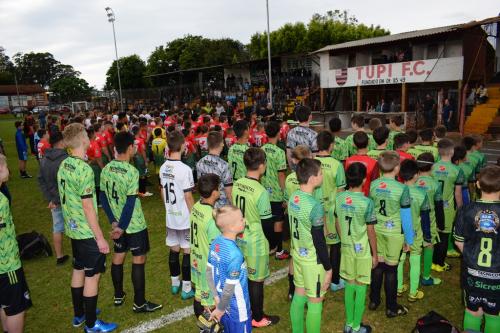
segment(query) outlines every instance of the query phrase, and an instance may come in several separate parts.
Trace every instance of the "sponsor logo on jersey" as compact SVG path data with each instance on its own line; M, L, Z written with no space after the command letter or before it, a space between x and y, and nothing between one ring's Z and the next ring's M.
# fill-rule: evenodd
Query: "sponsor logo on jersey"
M446 169L446 167L442 165L440 165L439 168L440 171L445 171Z
M301 247L300 249L299 247L299 256L304 257L306 257L308 254L308 249L306 248Z
M345 201L347 205L351 205L352 203L352 198L350 197L346 197Z
M294 196L294 202L295 204L299 204L300 200L299 196L295 195L297 196Z
M426 182L424 180L420 180L419 182L419 186L423 186L422 187L426 185Z
M493 233L497 234L500 224L500 220L496 212L489 210L482 210L477 213L475 217L475 221L476 231L487 233Z
M379 188L384 189L388 186L387 185L385 182L381 182L379 186Z
M217 244L215 246L215 252L218 253L220 252L220 246L221 245Z

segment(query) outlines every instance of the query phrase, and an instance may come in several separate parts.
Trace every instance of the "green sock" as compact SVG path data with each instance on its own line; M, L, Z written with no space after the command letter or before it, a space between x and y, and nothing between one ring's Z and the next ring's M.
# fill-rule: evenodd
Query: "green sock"
M307 302L307 297L304 295L299 295L295 293L292 300L290 308L290 314L292 329L292 333L304 333L304 309Z
M448 249L446 250L451 251L455 251L454 243L453 238L451 234L451 233L446 234L448 235Z
M355 285L350 283L346 283L345 288L345 303L346 321L346 325L350 327L354 327L353 326L355 307L355 290L356 286Z
M402 290L403 286L404 274L404 267L406 258L406 254L407 253L403 252L400 257L400 259L397 270L397 288L398 290Z
M307 333L320 333L321 325L322 310L323 304L322 302L317 303L307 302L308 310L307 309L306 323L306 327Z
M411 254L409 259L410 263L410 295L415 295L418 289L420 277L421 267L421 255L419 254L414 254L416 255Z
M434 250L433 247L428 246L430 247L425 247L423 251L423 273L422 275L424 279L429 279L431 276L431 270L433 255Z
M479 332L481 327L482 320L482 316L479 317L472 314L469 311L465 310L464 315L464 320L463 327L464 325L464 330L473 330Z
M484 333L493 333L500 332L500 316L496 316L485 314L485 326Z
M365 301L366 297L367 285L357 285L355 286L356 292L355 300L354 321L352 327L353 331L357 331L360 329L364 311L365 309Z

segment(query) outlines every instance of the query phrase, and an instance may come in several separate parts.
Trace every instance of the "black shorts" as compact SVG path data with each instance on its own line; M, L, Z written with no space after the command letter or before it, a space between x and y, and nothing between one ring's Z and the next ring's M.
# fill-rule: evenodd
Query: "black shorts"
M104 273L106 268L106 254L100 253L95 238L91 238L89 239L72 239L71 242L73 254L73 268L76 270L85 270L85 277L92 277L97 274Z
M500 298L494 298L481 296L478 294L468 291L466 288L464 291L464 295L466 308L474 312L479 310L481 307L483 311L486 314L494 316L500 316Z
M2 308L7 316L13 316L23 312L32 306L29 290L25 277L23 269L19 268L18 270L2 274L0 274L0 308Z
M271 202L271 209L273 217L273 220L276 222L283 222L284 220L284 212L283 203L281 202Z
M147 228L143 230L136 233L128 234L126 232L118 239L114 240L114 253L124 253L130 250L133 256L139 256L146 255L150 248L148 232Z

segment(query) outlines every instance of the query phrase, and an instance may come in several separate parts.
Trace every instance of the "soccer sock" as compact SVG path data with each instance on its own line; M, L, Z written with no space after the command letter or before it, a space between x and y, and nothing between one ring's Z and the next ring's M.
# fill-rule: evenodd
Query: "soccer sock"
M261 321L264 315L263 307L264 293L264 282L257 282L249 280L248 282L249 290L250 302L252 314L252 318L257 322Z
M97 301L98 297L96 294L95 296L87 297L83 296L85 307L85 317L86 325L89 329L90 328L94 327L97 315L96 316Z
M282 231L276 232L275 230L274 235L274 240L277 248L277 252L281 252L283 249L282 238L283 240L283 233Z
M442 266L444 266L447 249L447 242L449 234L445 233L439 232L440 241L436 244L433 259L433 263Z
M407 254L404 252L403 252L400 257L399 263L397 269L397 288L398 290L402 290L404 282L404 267L406 259Z
M317 303L307 302L308 310L307 308L306 323L306 329L307 333L320 333L321 326L321 322L323 303L321 302Z
M308 298L304 295L300 295L296 294L293 297L292 302L290 308L290 314L292 330L293 333L304 333L304 308Z
M392 311L396 311L397 303L397 266L391 266L386 264L384 287L386 296L386 308Z
M500 332L500 316L496 316L485 314L485 326L484 333L491 333Z
M84 287L80 287L76 288L75 287L71 287L72 303L73 303L74 315L76 317L82 317L84 314L83 293Z
M354 304L354 319L352 327L353 331L356 331L360 329L363 316L365 308L365 301L366 297L367 285L355 285L355 289L356 293Z
M355 285L350 283L346 283L345 289L345 293L344 297L345 301L346 325L350 327L353 327L354 318L355 306L355 297L356 287Z
M132 264L132 271L131 276L134 289L134 303L139 306L141 306L146 303L145 296L145 264Z
M194 298L193 304L194 314L196 319L201 315L202 315L204 311L204 307L201 304L201 302L195 299Z
M421 264L421 255L419 254L410 254L410 291L409 290L410 295L415 295L417 292L420 280Z
M293 274L288 274L289 290L288 294L293 296L295 291L294 279Z
M262 224L262 228L265 236L269 243L269 247L270 249L274 249L276 246L274 240L274 223L272 222L264 222L260 224Z
M455 250L453 238L451 235L451 233L448 233L447 243L448 241L447 251L453 251Z
M114 288L114 296L119 298L123 297L124 293L123 288L123 264L115 265L117 264L112 264L111 269L111 275Z
M332 283L337 284L339 284L340 280L340 253L340 243L336 244L334 244L330 246L330 258L332 269Z
M191 281L191 271L190 258L190 254L185 254L183 255L182 264L182 280L185 281Z
M433 247L429 246L424 248L423 253L423 273L422 275L424 279L428 279L431 277L431 273L432 259L434 250Z
M169 257L169 265L170 273L171 277L178 277L180 274L179 253L172 250L170 250ZM175 286L177 285L172 284Z
M140 177L139 180L139 193L146 193L146 178L144 178Z
M475 316L466 309L464 312L464 320L463 324L464 330L471 330L479 332L481 327L482 320L482 316Z
M96 186L95 190L96 196L96 201L97 205L100 205L100 187Z
M370 301L376 304L380 304L381 300L380 301L381 290L383 278L383 274L385 270L386 265L384 262L380 262L376 267L375 269L372 269L371 274L370 300Z

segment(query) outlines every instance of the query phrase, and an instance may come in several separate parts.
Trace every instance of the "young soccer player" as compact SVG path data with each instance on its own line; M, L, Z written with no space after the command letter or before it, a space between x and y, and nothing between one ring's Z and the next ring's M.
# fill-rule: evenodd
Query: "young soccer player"
M335 159L330 155L334 147L332 134L328 131L323 131L318 134L317 140L318 152L316 157L321 163L321 168L323 176L323 181L321 186L321 191L323 195L322 205L326 216L325 234L326 238L326 243L329 247L330 255L330 261L332 269L332 277L331 290L335 292L344 288L344 282L340 277L339 273L340 267L340 241L335 226L335 218L330 212L335 203L335 199L338 192L345 190L345 176L343 166Z
M393 149L397 152L400 157L400 159L401 163L407 159L411 160L415 160L415 159L412 155L407 152L410 147L410 141L409 136L405 133L398 133L393 139Z
M256 130L253 136L254 146L257 147L261 147L268 142L268 137L265 131L265 126L263 122L259 122L256 127Z
M475 153L476 144L476 140L471 136L465 136L462 141L463 145L466 148L467 152L467 159L469 163L470 163L474 170L474 173L478 174L481 168L479 157L480 156Z
M272 232L273 228L273 224L272 211L270 203L269 194L259 181L262 176L266 171L266 156L263 150L259 148L249 148L244 155L244 161L247 172L247 176L234 181L232 197L233 204L241 210L246 220L245 232L240 236L237 241L244 255L248 270L250 297L250 301L252 312L252 327L264 327L276 324L280 317L264 315L264 279L269 276L269 244L266 238L263 230L267 229Z
M479 175L478 186L481 192L481 198L460 210L457 216L454 232L455 243L463 255L462 284L465 294L466 308L464 314L463 329L477 332L481 331L482 320L484 315L484 333L495 333L500 331L500 291L497 287L500 283L499 271L500 271L499 249L500 239L499 233L500 223L500 167L491 165L484 168Z
M247 269L242 252L236 243L236 239L245 229L246 222L241 211L237 208L233 206L225 206L215 210L215 218L217 226L222 234L215 239L210 246L206 274L206 279L212 293L216 307L211 313L210 319L215 319L222 323L224 327L224 332L229 333L251 333L252 329L252 314L250 309L249 284Z
M445 221L444 228L439 230L439 235L440 241L436 246L434 254L432 270L440 272L446 271L450 269L449 265L444 261L447 255L455 257L459 254L454 250L453 242L450 238L450 234L453 229L453 223L455 218L456 210L462 206L462 186L464 182L464 176L462 170L451 162L454 151L454 143L450 140L446 138L441 140L438 144L439 153L441 160L433 165L432 170L432 175L440 184L443 195L443 204Z
M377 145L377 148L372 150L368 151L367 156L373 158L373 159L377 159L381 153L387 150L388 138L390 133L389 129L385 126L381 126L376 129L373 133L373 138Z
M182 264L182 288L181 297L184 301L195 296L191 286L190 261L190 227L189 216L194 203L192 192L194 188L194 183L192 170L180 160L185 148L184 136L179 131L173 131L168 134L167 142L169 151L169 157L165 162L160 169L161 196L165 205L166 215L166 224L167 230L166 245L170 248L169 261L169 266L172 284L171 289L172 294L177 295L179 292L181 282L179 278L181 271L181 266L179 260L180 251L182 248L183 253Z
M297 178L300 185L300 189L292 193L288 205L291 240L292 256L294 264L294 275L295 291L290 308L290 314L292 326L292 332L304 332L304 308L307 302L306 330L310 333L319 333L321 328L322 303L323 297L331 283L332 271L324 234L324 210L320 202L313 197L314 188L321 186L323 179L320 161L311 159L302 159L297 166Z
M345 157L345 151L343 147L344 143L344 138L343 140L340 136L341 128L341 120L338 118L332 118L329 122L329 128L333 135L335 139L334 145L334 149L332 152L332 156L340 162L343 163L347 157L346 155Z
M483 137L480 135L473 135L472 138L473 136L475 142L474 146L474 150L472 151L472 155L476 155L478 159L479 171L484 167L486 166L487 162L487 160L484 153L481 152L481 151L483 144Z
M431 276L431 270L434 250L434 246L439 240L438 229L442 230L444 227L444 217L442 191L440 184L432 177L431 170L434 163L434 159L431 153L423 153L418 156L417 164L419 171L418 178L416 182L416 186L424 190L427 194L429 200L430 212L430 229L431 237L430 241L424 240L422 277L421 284L425 286L439 285L442 281L439 278Z
M415 149L423 153L428 152L432 154L434 158L435 162L439 160L439 157L438 148L433 145L433 130L429 128L428 129L424 129L420 131L419 135L421 140L421 144L415 145Z
M438 142L442 139L446 137L447 130L445 126L441 125L439 125L434 128L434 146L438 147L437 146Z
M165 152L167 143L163 135L162 128L156 127L153 131L153 135L154 139L153 139L151 144L153 156L153 161L155 168L155 174L158 178L160 167L165 161Z
M24 332L24 322L26 310L32 306L29 290L25 277L19 253L19 249L16 237L16 233L11 212L9 199L0 191L0 293L0 317L5 332L14 333L20 333ZM7 160L4 155L0 155L0 185L8 181L9 175L9 170L7 164Z
M361 131L365 132L364 124L365 122L364 116L360 114L356 114L352 116L351 121L351 127L354 133L353 133L346 137L344 141L344 145L343 147L344 151L343 153L346 158L356 154L357 150L355 146L353 141L353 137L356 132Z
M288 132L286 144L287 156L288 162L291 167L292 163L291 158L292 151L296 146L300 145L304 145L308 146L313 154L316 154L318 150L316 145L316 141L317 133L310 127L310 123L312 120L312 112L310 108L306 106L298 106L295 111L295 116L299 124Z
M409 147L406 152L413 156L414 159L417 159L423 152L419 150L415 147L418 137L416 130L411 129L404 133L408 136L409 142Z
M137 313L144 312L152 312L162 308L162 306L145 300L145 269L146 255L150 248L147 225L138 196L139 173L137 169L129 163L135 153L133 134L126 132L115 134L114 141L115 159L108 163L101 172L101 201L105 212L112 227L111 235L114 243L114 251L111 269L111 275L114 288L114 306L121 306L125 299L125 293L123 289L123 264L128 251L132 252L132 282L134 289L134 298L133 311Z
M451 161L461 169L464 176L464 181L462 185L462 201L463 205L469 204L471 200L471 194L474 189L474 184L476 181L476 174L472 164L468 162L466 156L467 152L465 146L455 146L453 156Z
M431 243L430 220L430 206L426 191L416 185L416 181L418 177L418 169L417 162L413 160L405 160L401 165L399 175L404 184L408 186L411 199L411 211L413 226L414 240L409 250L410 273L410 277L408 301L413 302L420 300L424 297L424 292L418 289L420 281L422 247L424 242ZM403 251L401 255L398 267L398 297L408 290L408 286L403 283L404 267L407 255L407 251Z
M193 306L196 319L203 313L205 308L209 308L214 307L215 303L206 278L206 270L210 244L220 233L216 226L213 216L214 205L218 201L220 194L219 188L220 182L219 176L215 174L203 174L198 180L198 188L201 198L193 207L190 215L191 229L191 236L190 240L192 253L191 260L191 280L195 285L195 296Z
M95 140L101 150L102 159L103 161L103 166L107 163L112 160L112 155L109 150L108 147L108 140L105 133L105 128L100 124L102 123L97 123L92 126L95 133Z
M38 159L40 160L44 157L45 153L45 151L51 147L49 141L49 135L47 131L43 129L39 129L37 132L38 136L40 137L40 141L38 141L37 145Z
M96 140L95 130L91 127L86 131L90 141L89 147L86 152L88 162L92 169L94 176L96 192L96 198L98 206L100 206L100 197L97 195L100 191L100 177L102 169L104 166L102 159L102 152L101 147Z
M411 202L408 186L398 182L395 178L399 172L399 155L393 151L387 151L380 154L378 163L382 176L371 183L370 198L374 201L377 220L375 228L377 241L378 260L379 264L372 270L369 309L376 310L380 303L380 292L384 278L384 283L386 298L386 317L391 318L407 314L408 309L404 306L397 303L397 267L403 246L407 247L413 245L413 233L411 212L410 208Z
M64 130L63 135L66 146L71 154L61 163L57 175L58 187L65 224L65 234L71 239L73 254L73 272L71 284L71 290L74 313L73 326L78 327L85 323L84 332L113 332L118 326L114 323L107 323L96 318L96 313L100 275L105 271L106 254L109 253L109 245L104 237L97 218L97 207L94 176L92 168L83 161L90 142L84 127L81 123L74 123L67 126Z
M283 226L284 220L283 191L285 187L285 183L287 167L286 152L277 146L279 138L280 124L275 121L271 121L266 124L265 129L268 141L262 148L266 155L266 171L261 180L262 184L269 194L274 222L273 232L266 236L270 244L270 248L271 252L275 252L275 259L280 260L289 259L289 253L283 249Z
M378 265L376 237L374 226L377 223L373 201L365 196L363 192L363 184L367 176L366 168L362 163L356 162L347 167L346 178L348 190L337 195L333 209L336 219L336 227L340 236L341 244L341 261L340 275L346 282L344 299L346 316L346 323L343 332L356 333L366 333L371 331L371 326L362 324L362 319L365 308L365 301L367 288L370 283L371 270Z
M28 158L28 147L26 143L26 138L23 132L23 124L20 120L15 122L16 132L15 137L16 147L18 155L19 165L19 170L21 178L26 179L33 177L26 172L26 166Z
M208 174L214 174L220 177L219 188L220 195L215 204L215 209L231 203L232 199L232 193L233 179L229 168L229 164L219 156L224 148L224 142L222 134L220 132L210 131L207 138L208 146L208 155L199 160L196 166L196 168L198 179L203 175Z
M394 140L395 136L403 132L402 125L403 127L404 122L403 117L399 115L398 115L391 117L389 123L390 131L389 136L387 142L387 150L395 150L394 147Z
M243 159L245 152L249 147L248 143L249 135L249 129L248 122L244 120L237 120L233 125L233 129L236 136L237 140L229 149L228 156L228 161L233 179L235 181L245 176L246 174L246 170L245 165Z
M346 171L352 163L362 163L366 168L366 180L363 184L363 193L367 196L369 196L370 189L370 185L372 181L379 177L379 172L378 165L376 160L367 156L368 149L369 139L368 135L362 131L357 131L353 137L353 141L357 149L357 153L354 155L346 159L345 164Z
M139 172L139 190L138 195L141 197L149 197L153 195L153 193L147 191L147 166L148 162L146 152L146 144L143 138L142 139L141 131L139 126L134 126L132 129L132 133L134 136L134 141L135 153L133 157L133 163Z

